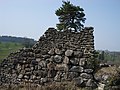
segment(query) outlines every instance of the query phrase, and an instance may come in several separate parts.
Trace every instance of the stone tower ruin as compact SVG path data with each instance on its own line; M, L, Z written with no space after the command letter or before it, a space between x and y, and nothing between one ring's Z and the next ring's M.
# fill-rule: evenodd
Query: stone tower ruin
M70 81L74 81L80 86L86 86L91 87L95 85L93 73L94 73L94 69L92 63L90 63L90 59L94 61L94 44L93 27L85 27L84 29L79 32L61 31L57 31L57 30L53 28L49 28L44 34L44 35L40 37L39 41L31 48L24 48L19 50L19 51L12 53L1 63L0 68L0 84L4 84L4 83L8 84L12 83L15 84L19 84L25 82L33 83L42 85L49 82L55 82Z

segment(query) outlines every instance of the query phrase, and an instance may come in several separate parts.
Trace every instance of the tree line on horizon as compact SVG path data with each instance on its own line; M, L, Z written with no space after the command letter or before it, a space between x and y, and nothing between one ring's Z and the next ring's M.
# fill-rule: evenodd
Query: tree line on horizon
M37 42L33 39L24 37L20 37L6 36L0 36L0 42L4 42L7 43L11 42L16 43L20 43L24 45L22 46L25 46L27 48L31 47Z

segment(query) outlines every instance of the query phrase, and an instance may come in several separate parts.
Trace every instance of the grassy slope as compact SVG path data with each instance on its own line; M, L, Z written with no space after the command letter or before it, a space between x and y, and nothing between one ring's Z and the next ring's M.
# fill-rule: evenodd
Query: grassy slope
M9 55L10 52L12 52L16 51L21 48L23 47L23 45L18 43L14 43L12 42L6 43L0 42L0 61L5 58L5 57Z

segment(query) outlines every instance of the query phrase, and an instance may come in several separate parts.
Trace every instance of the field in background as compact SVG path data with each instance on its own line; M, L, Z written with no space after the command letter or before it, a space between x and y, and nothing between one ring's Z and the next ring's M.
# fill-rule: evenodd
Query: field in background
M99 52L99 60L102 62L107 62L109 64L113 64L120 65L120 52L114 51L102 50L97 52Z
M4 59L6 57L12 52L16 51L21 48L24 47L23 45L19 43L9 42L0 42L0 61Z

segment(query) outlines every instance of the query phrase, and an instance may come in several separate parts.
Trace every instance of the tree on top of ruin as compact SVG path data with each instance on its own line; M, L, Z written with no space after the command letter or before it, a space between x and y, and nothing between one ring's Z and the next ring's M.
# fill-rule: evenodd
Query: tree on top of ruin
M84 9L79 6L76 6L70 3L70 1L63 1L63 3L61 7L56 10L55 14L57 15L60 23L56 25L58 30L65 30L63 31L68 30L74 30L75 32L79 31L84 27L83 23L85 23L86 17L85 19Z

